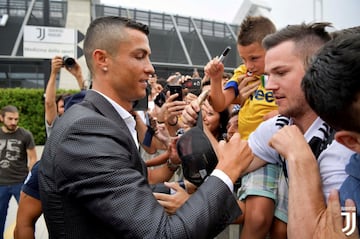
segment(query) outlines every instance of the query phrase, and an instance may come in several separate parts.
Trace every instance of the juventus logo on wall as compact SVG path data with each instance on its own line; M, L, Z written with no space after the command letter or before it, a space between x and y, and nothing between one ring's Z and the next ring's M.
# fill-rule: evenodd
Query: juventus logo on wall
M38 34L37 39L42 40L45 38L45 28L43 28L37 27L39 28L35 28L39 31L39 36Z

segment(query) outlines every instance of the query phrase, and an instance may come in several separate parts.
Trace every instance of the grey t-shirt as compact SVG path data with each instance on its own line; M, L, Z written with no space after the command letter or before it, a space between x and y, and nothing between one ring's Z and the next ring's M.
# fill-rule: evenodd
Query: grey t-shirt
M27 149L33 149L35 146L34 138L31 132L23 128L19 127L15 132L9 133L5 133L0 129L0 185L9 185L13 184L22 183L26 177L28 173L28 164Z

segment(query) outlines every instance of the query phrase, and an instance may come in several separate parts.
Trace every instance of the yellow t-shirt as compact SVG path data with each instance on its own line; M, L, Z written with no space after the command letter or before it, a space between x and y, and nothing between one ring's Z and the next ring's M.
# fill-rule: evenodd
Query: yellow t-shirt
M248 139L250 133L254 131L257 127L263 120L263 116L272 111L278 108L275 102L272 91L267 90L260 84L256 91L246 100L243 106L242 106L238 115L238 130L240 134L242 139ZM232 87L237 87L239 82L237 78L241 75L246 74L247 70L245 65L241 65L234 70L234 74L233 76L226 85L225 89ZM235 91L238 95L238 91L236 88ZM255 77L260 77L259 75Z

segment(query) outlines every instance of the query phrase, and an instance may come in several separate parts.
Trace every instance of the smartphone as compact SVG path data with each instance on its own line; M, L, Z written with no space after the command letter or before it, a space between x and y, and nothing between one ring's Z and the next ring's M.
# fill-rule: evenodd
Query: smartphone
M189 93L191 93L198 96L201 92L201 81L202 79L198 77L194 78L191 78L186 81L182 84L183 86L183 88L187 88Z
M229 47L228 45L224 50L219 57L219 60L221 63L228 54L231 49L230 45Z
M182 86L180 85L169 85L168 88L169 86L170 94L172 95L178 93L177 99L176 97L174 100L175 101L181 101L183 100L182 91Z
M161 106L165 103L166 99L166 96L164 92L159 92L157 96L155 97L154 102L158 107L163 107Z

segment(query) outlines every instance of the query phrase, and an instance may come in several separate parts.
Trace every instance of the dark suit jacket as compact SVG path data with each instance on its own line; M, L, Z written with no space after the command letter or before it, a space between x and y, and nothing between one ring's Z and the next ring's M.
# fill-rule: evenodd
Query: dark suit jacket
M125 123L109 102L97 92L89 90L83 102L73 106L59 119L46 143L40 164L39 175L40 196L42 201L44 214L50 238L72 238L76 239L107 238L198 238L211 238L215 236L237 217L241 213L232 193L224 183L216 177L211 176L186 203L178 211L176 215L168 216L161 205L156 201L146 179L146 168L144 163Z

